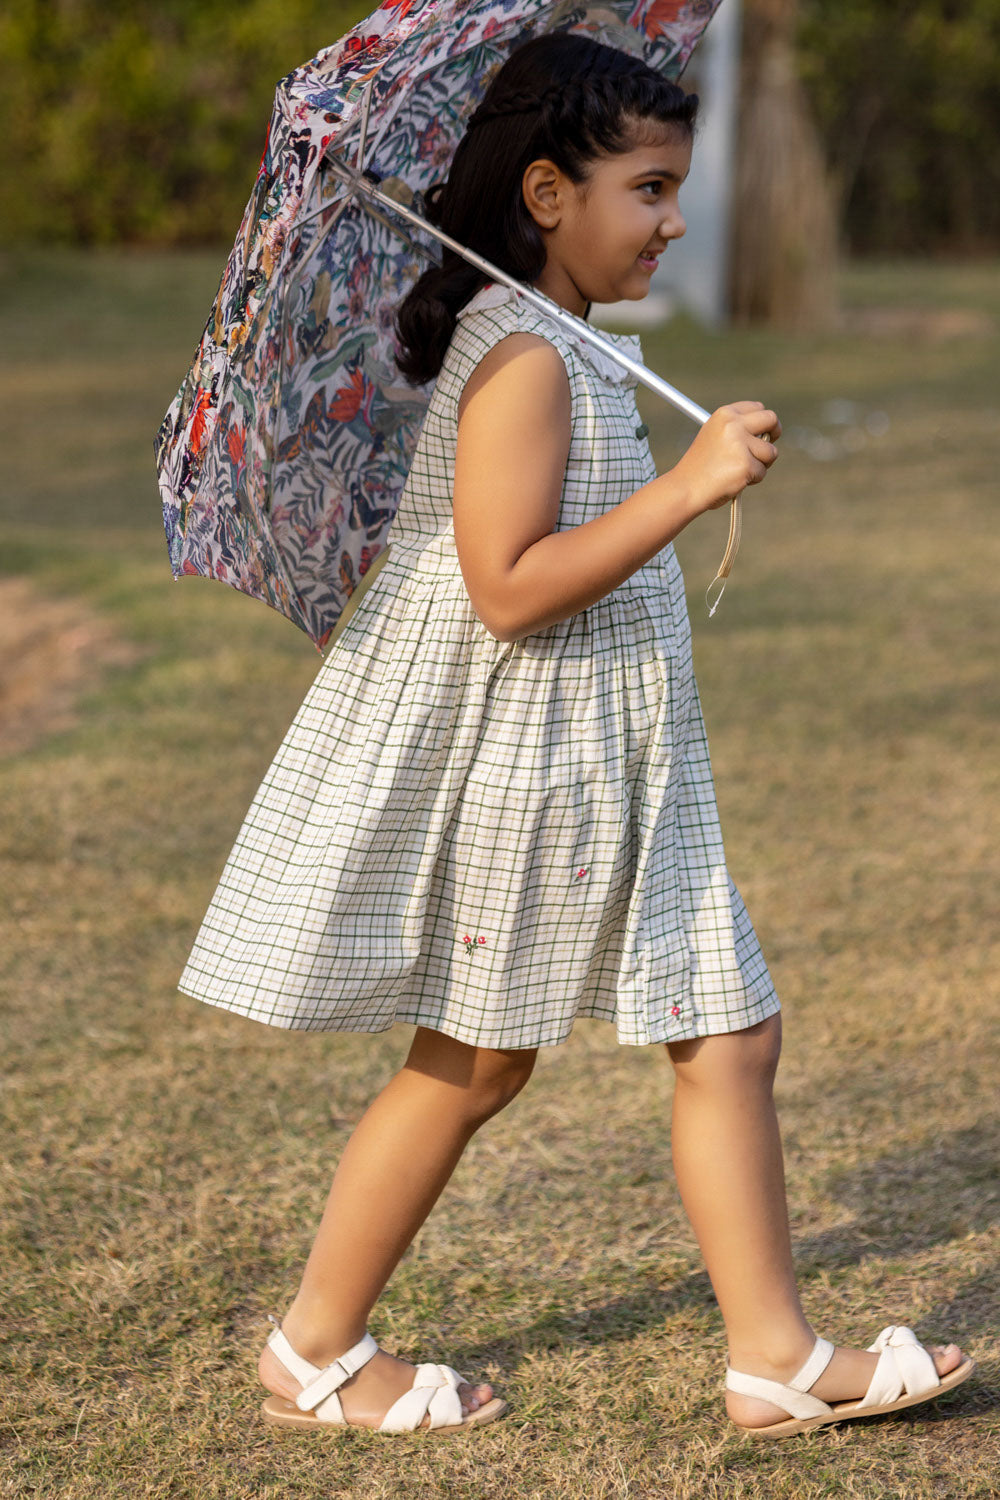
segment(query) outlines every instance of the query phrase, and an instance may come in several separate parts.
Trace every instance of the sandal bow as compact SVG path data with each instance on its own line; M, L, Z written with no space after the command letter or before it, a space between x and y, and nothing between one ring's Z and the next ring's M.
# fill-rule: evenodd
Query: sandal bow
M463 1413L458 1388L461 1378L455 1370L443 1364L429 1363L418 1365L412 1388L397 1399L387 1413L378 1430L384 1432L414 1432L428 1416L430 1428L457 1426L463 1422Z
M867 1352L878 1353L880 1357L868 1389L858 1405L863 1408L896 1402L903 1393L916 1398L934 1390L940 1382L932 1356L919 1342L914 1332L908 1327L891 1325L882 1330Z

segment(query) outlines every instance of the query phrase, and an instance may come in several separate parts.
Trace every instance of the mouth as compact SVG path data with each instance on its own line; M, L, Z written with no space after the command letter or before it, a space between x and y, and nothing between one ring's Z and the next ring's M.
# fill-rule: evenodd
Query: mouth
M639 255L637 259L640 266L644 269L650 272L655 271L658 265L660 252L655 253L644 253Z

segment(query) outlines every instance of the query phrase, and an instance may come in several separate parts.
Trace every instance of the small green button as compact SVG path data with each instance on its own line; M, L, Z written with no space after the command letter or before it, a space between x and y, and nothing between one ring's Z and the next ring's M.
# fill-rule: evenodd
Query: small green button
M650 430L648 424L642 423L641 425L635 428L635 436L637 440L641 440L647 437Z

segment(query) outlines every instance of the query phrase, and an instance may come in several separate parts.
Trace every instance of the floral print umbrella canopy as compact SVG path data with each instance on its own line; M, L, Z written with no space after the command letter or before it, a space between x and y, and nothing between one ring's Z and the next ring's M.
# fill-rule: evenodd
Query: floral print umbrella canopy
M420 195L446 175L453 151L495 71L513 48L540 32L569 28L632 52L672 78L680 74L720 0L390 0L341 39L280 82L257 179L191 369L160 426L155 451L173 575L212 576L267 602L294 621L322 648L355 588L380 552L399 500L430 392L407 384L394 365L394 309L435 250L419 251L413 233L391 226L360 204L330 169L330 156L356 161L363 100L370 101L363 165L381 177L383 188L420 208Z

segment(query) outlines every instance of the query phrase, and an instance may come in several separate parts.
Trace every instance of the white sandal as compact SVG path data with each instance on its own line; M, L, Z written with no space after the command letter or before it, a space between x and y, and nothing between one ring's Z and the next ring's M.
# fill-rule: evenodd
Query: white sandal
M807 1361L787 1385L727 1368L726 1389L765 1400L788 1412L791 1419L762 1427L737 1426L750 1436L783 1437L835 1422L895 1411L932 1398L960 1384L975 1371L975 1362L969 1358L942 1378L938 1376L932 1356L908 1327L891 1325L883 1330L868 1351L881 1355L868 1388L861 1400L830 1405L807 1392L829 1364L836 1346L819 1337Z
M272 1394L261 1404L263 1419L271 1425L315 1431L334 1426L356 1430L357 1424L348 1423L336 1390L374 1357L380 1347L367 1331L357 1344L323 1369L297 1355L274 1318L275 1326L267 1345L303 1388L293 1402ZM416 1370L412 1388L403 1394L390 1408L378 1429L381 1433L409 1433L429 1430L443 1435L455 1433L494 1421L507 1411L507 1403L496 1397L472 1412L464 1414L457 1386L464 1380L454 1369L442 1364L420 1364Z

